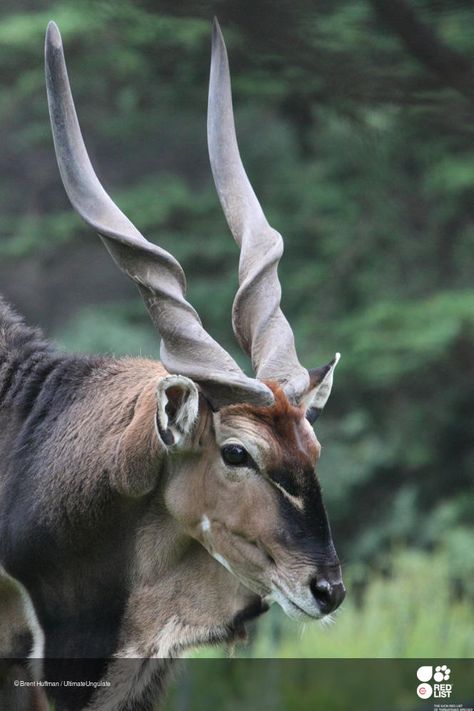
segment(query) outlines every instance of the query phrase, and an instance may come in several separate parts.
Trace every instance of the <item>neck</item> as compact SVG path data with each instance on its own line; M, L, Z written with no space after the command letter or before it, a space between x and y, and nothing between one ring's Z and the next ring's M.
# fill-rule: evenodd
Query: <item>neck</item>
M165 513L158 515L155 509L137 535L132 589L125 612L117 657L176 657L192 647L232 642L245 636L244 621L264 611L260 598L244 587L217 562L207 552L200 544L182 532L178 523Z

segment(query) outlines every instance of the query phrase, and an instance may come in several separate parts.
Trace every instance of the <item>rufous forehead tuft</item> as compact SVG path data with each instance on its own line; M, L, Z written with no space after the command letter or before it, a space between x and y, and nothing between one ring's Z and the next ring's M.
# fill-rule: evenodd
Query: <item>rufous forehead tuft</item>
M279 423L284 422L298 424L304 417L304 410L291 404L283 389L276 383L272 381L266 381L265 384L272 392L274 396L274 403L269 406L260 406L245 404L230 405L222 410L222 415L224 418L227 414L231 416L243 416L257 420L272 427Z
M318 448L317 440L306 425L304 409L291 404L282 388L272 381L266 381L266 385L270 388L274 395L275 401L273 405L266 407L261 407L245 404L232 405L225 408L221 411L221 422L230 424L238 417L255 424L256 429L261 431L262 427L266 430L266 438L272 444L271 448L275 461L289 460L300 468L314 467L317 456Z

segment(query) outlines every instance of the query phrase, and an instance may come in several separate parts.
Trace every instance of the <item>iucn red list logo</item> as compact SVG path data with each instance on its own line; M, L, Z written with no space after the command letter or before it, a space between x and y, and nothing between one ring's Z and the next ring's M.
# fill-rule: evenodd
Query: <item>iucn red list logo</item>
M450 698L452 691L452 683L443 683L450 679L451 670L444 664L435 667L433 672L433 667L429 665L419 667L417 671L417 679L422 682L417 686L417 695L421 698L425 699L429 698L433 695L436 698ZM427 683L432 681L436 683Z

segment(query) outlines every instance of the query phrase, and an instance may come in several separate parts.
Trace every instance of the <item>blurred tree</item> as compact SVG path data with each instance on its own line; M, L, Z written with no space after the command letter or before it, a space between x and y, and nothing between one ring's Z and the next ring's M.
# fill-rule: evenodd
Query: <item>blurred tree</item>
M409 51L429 69L439 75L446 84L453 87L463 93L472 101L474 97L474 68L468 60L461 54L446 46L427 25L420 21L413 9L405 0L371 0L376 11L390 26L399 36Z

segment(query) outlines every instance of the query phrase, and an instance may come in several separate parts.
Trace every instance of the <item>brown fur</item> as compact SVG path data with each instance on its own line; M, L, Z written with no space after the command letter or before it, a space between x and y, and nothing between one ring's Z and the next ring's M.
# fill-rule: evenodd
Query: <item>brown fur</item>
M316 438L309 436L304 408L295 406L290 403L282 388L278 384L266 381L267 386L271 389L275 397L275 404L270 407L259 407L243 404L234 405L226 408L222 415L224 419L228 417L242 417L254 423L257 428L265 428L268 437L271 441L274 456L268 466L284 461L286 465L296 461L299 467L314 467L320 452L320 445Z
M280 469L310 490L317 486L314 470L320 446L304 416L304 410L290 404L281 388L269 382L276 399L272 408L231 405L214 414L204 398L200 396L198 418L178 446L167 446L156 432L157 384L168 375L159 363L150 360L132 359L101 359L78 366L71 360L71 373L80 366L81 378L74 384L65 363L61 376L58 400L51 400L48 411L50 423L42 435L43 420L38 416L38 429L31 441L23 439L16 455L22 463L21 472L6 468L0 475L0 501L13 548L4 550L8 565L29 590L46 631L46 652L54 655L95 654L112 656L171 657L197 645L227 642L246 636L243 621L266 610L264 599L276 585L316 614L308 586L323 558L339 570L331 543L316 558L310 545L301 546L301 536L292 537L290 516L301 516L300 500L282 490L273 473ZM88 708L114 711L139 688L147 698L162 687L164 666L153 675L136 669L127 681L123 666L112 660L108 669L114 688L98 691ZM243 442L252 452L259 469L226 467L220 449L229 438ZM0 436L3 450L17 452L18 409L3 407L5 427ZM51 616L78 631L77 648L73 633L64 637L65 647L48 648L48 620ZM115 631L115 638L91 652L105 630L104 613L112 616L106 627ZM319 535L311 520L297 524L307 528L306 540ZM171 415L182 400L173 385ZM29 541L29 548L16 554L17 538ZM97 608L97 629L80 620L93 618Z

